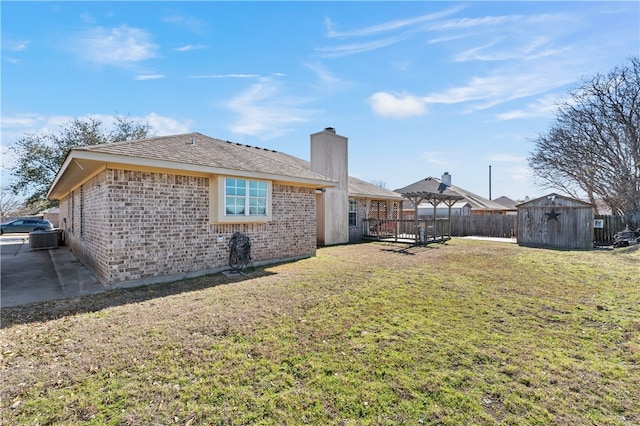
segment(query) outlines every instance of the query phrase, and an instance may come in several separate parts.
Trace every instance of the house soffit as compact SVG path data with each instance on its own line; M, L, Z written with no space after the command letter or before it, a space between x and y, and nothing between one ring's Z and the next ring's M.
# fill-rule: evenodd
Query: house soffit
M308 176L289 176L267 172L239 170L201 165L114 154L84 150L72 150L68 155L53 183L48 194L49 199L59 199L101 171L107 168L146 168L160 172L212 175L221 175L270 180L276 182L317 188L332 187L338 185L334 180L309 172Z

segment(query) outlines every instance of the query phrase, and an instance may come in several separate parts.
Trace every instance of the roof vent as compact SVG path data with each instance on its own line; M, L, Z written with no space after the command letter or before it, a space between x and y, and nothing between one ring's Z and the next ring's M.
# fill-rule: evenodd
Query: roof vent
M327 132L335 134L336 132L335 128L331 127L326 127L324 130Z
M188 144L192 145L195 145L196 143L195 138L191 138L190 143Z

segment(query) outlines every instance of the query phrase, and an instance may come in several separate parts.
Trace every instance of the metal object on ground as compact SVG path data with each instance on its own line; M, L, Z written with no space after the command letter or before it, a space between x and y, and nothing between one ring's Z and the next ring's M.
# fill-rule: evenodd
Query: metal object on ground
M626 247L632 245L640 244L640 228L635 231L632 230L627 226L624 230L619 232L614 235L613 247L615 248Z
M229 265L233 271L239 271L246 267L250 266L253 267L251 256L251 243L248 236L240 232L235 232L228 244L230 249L229 260Z
M29 233L29 239L30 249L53 249L58 248L59 239L57 231L35 231Z

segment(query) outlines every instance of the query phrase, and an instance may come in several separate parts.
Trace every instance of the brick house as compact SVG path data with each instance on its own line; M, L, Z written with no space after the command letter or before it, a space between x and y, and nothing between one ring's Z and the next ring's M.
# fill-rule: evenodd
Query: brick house
M402 204L400 195L347 176L347 138L337 135L331 127L311 135L311 162L275 151L216 139L198 133L194 133L76 148L69 152L48 193L48 198L60 200L60 226L64 231L67 245L107 288L169 281L228 269L229 239L237 231L247 234L252 241L252 258L255 265L314 256L318 245L340 244L358 239L359 223L371 203Z

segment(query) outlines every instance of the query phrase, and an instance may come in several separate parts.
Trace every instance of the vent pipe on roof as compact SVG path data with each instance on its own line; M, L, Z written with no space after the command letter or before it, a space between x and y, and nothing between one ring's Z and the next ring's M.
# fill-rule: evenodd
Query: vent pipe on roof
M449 187L451 186L451 176L448 172L444 172L444 173L442 176L441 183Z
M193 138L191 138L190 143L190 145L195 145L196 143L195 139Z

